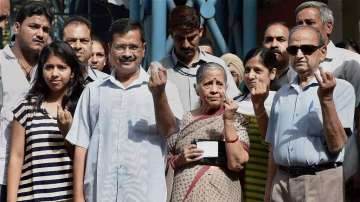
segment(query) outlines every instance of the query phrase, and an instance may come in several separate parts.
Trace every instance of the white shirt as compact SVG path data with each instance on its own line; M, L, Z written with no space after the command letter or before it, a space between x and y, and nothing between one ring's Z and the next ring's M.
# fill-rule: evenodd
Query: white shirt
M124 87L119 81L114 78L114 74L103 80L97 80L89 84L83 92L78 102L71 128L66 139L73 144L87 149L87 155L84 182L85 201L132 201L161 202L166 200L165 168L164 163L166 152L165 138L157 133L153 98L148 86L149 75L141 68L139 77L129 87ZM181 102L176 87L168 81L166 85L166 93L170 107L176 118L181 119L183 112Z
M6 184L6 175L7 163L9 155L10 149L10 124L13 119L13 114L12 110L16 107L18 103L26 94L30 88L30 84L25 75L17 59L8 44L5 48L0 51L0 61L1 73L3 85L3 107L0 114L0 179L0 184ZM33 81L35 74L36 67L32 69L31 76L31 82Z
M326 57L324 61L320 63L320 67L321 67L326 71L332 72L336 78L344 79L350 83L354 87L356 98L356 106L358 106L360 99L360 55L358 54L342 48L335 47L331 40L327 46L327 53Z
M218 64L224 67L227 79L227 85L228 87L226 93L231 98L238 96L240 92L236 85L230 72L225 63L222 59L212 55L206 53L200 50L199 53L198 62L193 63L192 67L188 67L180 62L175 54L174 49L171 54L161 60L160 63L167 69L167 73L168 79L175 84L179 91L180 96L184 111L190 111L195 109L200 106L200 101L199 97L196 92L195 88L196 80L196 73L199 68L201 63L206 63L213 62Z

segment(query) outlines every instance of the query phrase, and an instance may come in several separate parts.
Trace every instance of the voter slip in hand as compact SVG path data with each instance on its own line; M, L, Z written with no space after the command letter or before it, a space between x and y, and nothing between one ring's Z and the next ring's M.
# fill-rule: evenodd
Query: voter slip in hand
M220 167L226 166L226 161L227 163L226 156L225 141L212 140L200 139L195 139L192 143L196 144L199 149L203 150L203 157L199 162L200 164L209 165L222 166Z

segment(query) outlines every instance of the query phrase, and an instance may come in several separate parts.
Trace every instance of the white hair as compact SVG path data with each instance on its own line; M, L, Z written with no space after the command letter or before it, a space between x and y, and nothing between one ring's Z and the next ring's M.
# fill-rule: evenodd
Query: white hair
M306 8L315 8L319 10L320 16L321 19L323 23L327 23L329 22L334 23L334 18L332 10L328 7L328 5L322 2L316 1L306 1L308 2L304 2L298 6L297 7L295 10L295 13L296 15L301 11Z

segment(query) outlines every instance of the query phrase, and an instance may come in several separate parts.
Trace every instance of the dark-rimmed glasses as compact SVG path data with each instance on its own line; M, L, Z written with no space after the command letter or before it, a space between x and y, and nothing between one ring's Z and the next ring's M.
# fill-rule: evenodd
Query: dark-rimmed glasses
M297 53L299 49L300 49L303 54L306 55L311 55L318 49L324 45L317 45L319 46L313 45L302 45L298 46L292 45L294 46L288 46L286 49L289 54L295 56Z

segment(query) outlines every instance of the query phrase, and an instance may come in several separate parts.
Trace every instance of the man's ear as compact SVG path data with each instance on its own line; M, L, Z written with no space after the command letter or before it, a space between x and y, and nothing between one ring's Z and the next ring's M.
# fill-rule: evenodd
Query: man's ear
M326 57L327 51L327 47L328 46L324 45L320 48L319 47L320 55L320 61L324 61Z
M201 27L199 29L199 37L201 38L203 35L204 29L205 28Z
M270 72L270 75L269 76L271 81L275 79L276 76L277 68L272 68Z
M13 31L15 35L19 33L21 25L19 22L15 22L14 26L13 27Z
M143 57L145 57L146 47L146 42L143 42L143 48L142 53Z
M333 31L333 26L334 28L333 22L327 22L324 24L327 36L331 36L330 35Z

